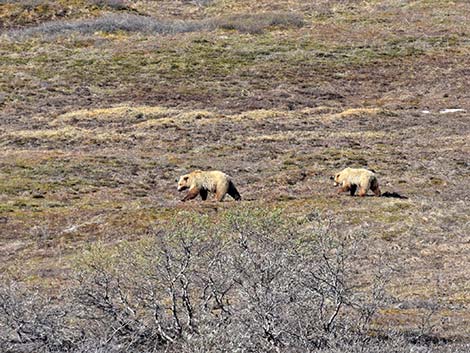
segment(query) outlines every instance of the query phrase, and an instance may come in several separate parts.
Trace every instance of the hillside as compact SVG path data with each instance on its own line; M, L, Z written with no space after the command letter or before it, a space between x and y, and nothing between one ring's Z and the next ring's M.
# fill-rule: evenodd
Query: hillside
M0 2L0 270L3 290L15 283L53 296L74 286L77 259L98 245L111 252L122 243L138 244L173 222L201 217L214 226L241 212L279 212L284 218L297 220L314 216L331 224L335 234L366 238L367 245L350 264L364 290L378 272L387 273L386 298L379 306L371 324L374 330L395 331L412 338L407 343L428 345L470 345L470 222L470 169L470 5L468 1L325 0L310 2L295 0L228 1L26 0ZM223 203L180 202L182 195L177 192L175 178L193 169L221 169L232 176L244 199L239 204L227 197ZM383 191L407 198L338 196L329 177L346 166L367 167L376 171ZM0 319L0 328L9 324Z

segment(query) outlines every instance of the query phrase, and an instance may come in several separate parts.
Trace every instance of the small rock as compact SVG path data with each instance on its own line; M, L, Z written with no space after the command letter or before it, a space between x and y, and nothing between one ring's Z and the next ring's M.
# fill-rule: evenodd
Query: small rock
M439 111L440 114L457 113L458 112L466 112L466 110L464 109L458 108L454 108L456 109L444 109Z

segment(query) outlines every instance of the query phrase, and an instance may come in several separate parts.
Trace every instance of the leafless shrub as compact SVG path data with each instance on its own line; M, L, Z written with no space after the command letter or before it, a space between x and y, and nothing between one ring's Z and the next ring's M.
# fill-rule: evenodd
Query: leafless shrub
M129 1L127 0L89 0L88 3L95 5L104 7L105 6L117 10L123 10L128 9ZM54 2L50 0L18 0L14 1L8 0L0 0L0 4L15 3L23 6L27 8L35 7L36 6L46 4L50 4Z
M91 0L90 3L101 7L108 7L115 10L125 10L129 9L129 4L127 0Z
M348 331L351 337L362 332L359 324L368 325L360 319L369 321L372 315L367 317L361 314L362 302L353 293L354 287L349 284L348 263L352 248L347 240L338 240L329 228L313 228L311 223L304 223L302 231L280 221L278 214L263 218L254 217L249 214L233 214L228 217L223 232L214 228L208 231L207 224L199 226L193 223L157 232L154 237L136 247L129 244L123 247L114 258L120 261L110 263L106 258L95 258L101 251L90 255L80 276L76 297L80 302L83 317L91 321L96 337L106 337L107 343L138 350L165 348L185 351L196 350L204 351L225 350L271 351L292 347L296 350L315 349L328 346L337 334Z
M204 7L210 5L213 1L214 0L193 0L189 1L193 4L197 5L195 6Z
M68 321L70 317L68 307L58 298L53 299L44 297L36 291L29 290L15 283L9 283L0 287L0 351L5 352L58 352L72 347L76 338L75 333Z
M296 14L290 13L276 13L272 13L252 14L251 15L243 14L233 15L221 17L213 20L214 24L217 28L232 30L236 30L243 33L250 33L254 34L261 33L267 28L272 26L291 27L302 27L304 23L302 17Z
M97 18L75 21L52 21L38 26L25 29L10 31L9 34L12 37L27 37L37 34L41 34L47 36L52 36L74 32L85 34L91 34L98 31L109 32L123 31L166 34L188 32L200 30L202 27L200 23L195 21L168 21L158 20L145 16L126 14L112 14Z
M97 32L115 32L120 31L150 33L153 34L170 34L201 31L210 31L218 29L233 29L241 32L258 33L271 26L302 26L302 20L299 16L292 14L284 14L268 13L270 14L250 15L241 15L205 20L172 21L156 19L151 17L131 14L110 14L97 18L73 21L66 20L60 21L52 21L33 27L22 29L12 30L6 33L11 38L19 39L37 35L41 35L49 37L71 33L90 34Z
M0 348L7 352L48 352L67 351L75 353L94 352L203 352L226 351L278 352L359 352L408 351L419 346L419 351L428 352L431 344L443 342L414 342L401 334L371 331L371 321L384 296L384 283L382 274L370 286L358 285L357 276L351 269L361 255L365 242L362 236L343 236L335 231L333 225L316 215L297 220L284 220L281 212L237 211L222 215L216 224L202 216L180 215L186 221L160 227L150 231L148 237L132 243L123 242L113 250L101 245L95 246L78 261L77 284L61 301L42 298L37 292L27 292L16 286L5 286L0 293Z
M17 3L15 4L21 5L28 8L28 7L32 7L49 2L48 0L18 0L13 2ZM5 4L12 3L12 1L10 0L0 0L0 4Z

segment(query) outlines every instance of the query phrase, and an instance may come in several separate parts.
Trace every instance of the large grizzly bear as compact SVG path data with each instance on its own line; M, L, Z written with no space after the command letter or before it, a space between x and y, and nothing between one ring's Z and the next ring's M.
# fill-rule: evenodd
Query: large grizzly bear
M177 189L181 191L189 189L188 193L182 200L183 202L195 198L199 195L201 195L202 200L206 200L209 192L211 193L215 193L215 199L218 201L222 201L224 197L227 193L237 201L241 199L240 195L230 177L226 174L220 171L206 171L196 170L188 174L184 175L179 178Z
M345 169L330 178L334 180L334 186L338 186L341 185L341 187L338 191L338 193L349 191L351 196L355 196L354 195L359 186L359 196L363 197L366 195L368 190L371 189L376 196L381 196L381 193L376 175L374 171L369 170L361 168L345 168Z

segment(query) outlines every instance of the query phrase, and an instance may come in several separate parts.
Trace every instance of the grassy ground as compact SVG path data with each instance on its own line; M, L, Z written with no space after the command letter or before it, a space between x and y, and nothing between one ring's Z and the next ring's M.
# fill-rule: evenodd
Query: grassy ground
M318 212L334 220L335 226L345 231L364 232L371 242L369 259L381 259L393 270L389 289L392 305L383 309L376 323L408 329L420 327L427 317L434 333L446 338L470 336L469 239L469 174L470 91L468 63L470 59L470 4L466 1L318 1L311 5L297 0L217 1L56 1L0 2L0 120L0 269L12 276L33 283L66 285L72 258L95 242L113 243L142 236L151 226L177 217L181 210L217 215L218 208L283 208L285 213L294 215ZM194 168L223 170L232 175L244 199L241 204L228 201L221 204L180 203L174 178ZM409 199L337 196L328 176L347 166L364 166L377 170L383 191L396 192ZM133 28L115 27L121 16L132 16ZM460 108L467 111L441 114L445 108Z

